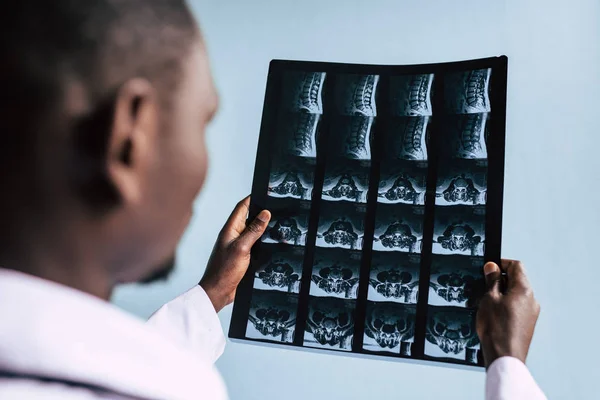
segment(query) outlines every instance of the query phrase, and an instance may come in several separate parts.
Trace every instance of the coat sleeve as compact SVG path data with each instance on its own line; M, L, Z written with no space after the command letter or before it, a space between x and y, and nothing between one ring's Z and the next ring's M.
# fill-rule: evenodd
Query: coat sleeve
M149 319L147 323L162 333L177 341L200 357L207 359L214 363L223 353L226 340L218 316L209 298L200 285L196 286L158 309Z
M518 359L511 357L501 357L494 361L488 369L486 380L486 400L547 400L547 398L538 386L526 366Z

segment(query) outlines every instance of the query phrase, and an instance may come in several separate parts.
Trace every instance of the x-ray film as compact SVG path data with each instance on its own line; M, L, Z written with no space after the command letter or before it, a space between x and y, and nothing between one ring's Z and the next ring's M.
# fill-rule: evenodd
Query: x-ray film
M268 75L249 212L249 221L265 208L273 215L263 235L252 249L250 267L237 289L229 334L230 338L250 343L351 354L356 356L448 364L465 368L482 368L484 363L475 326L476 309L486 289L482 268L486 261L500 262L504 173L507 57L500 57L449 63L400 66L363 65L273 60Z

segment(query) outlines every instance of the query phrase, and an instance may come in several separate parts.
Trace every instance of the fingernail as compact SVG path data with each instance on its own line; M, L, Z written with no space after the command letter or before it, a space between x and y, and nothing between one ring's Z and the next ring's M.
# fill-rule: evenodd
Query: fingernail
M270 212L266 210L262 210L257 216L256 218L260 221L265 223L269 221L270 217Z
M488 275L496 271L498 267L497 267L495 263L489 262L484 265L484 274L487 275Z

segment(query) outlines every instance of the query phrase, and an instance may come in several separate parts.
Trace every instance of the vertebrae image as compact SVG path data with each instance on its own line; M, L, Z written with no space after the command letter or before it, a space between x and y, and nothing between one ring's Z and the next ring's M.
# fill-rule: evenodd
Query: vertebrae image
M379 205L376 217L373 249L380 251L395 251L411 253L420 253L422 242L422 208L416 209L409 206L389 206ZM414 213L419 209L419 214Z
M357 250L362 249L364 232L364 211L349 205L344 207L329 203L325 203L319 219L316 242L316 246L323 247L336 247L353 250Z
M416 304L418 299L419 287L419 279L420 257L416 255L395 254L374 252L370 270L369 281L368 299L374 301L384 301L408 304Z
M421 168L413 163L406 162L401 164L395 163L394 166L384 164L381 169L381 174L378 191L378 202L394 204L399 203L417 205L425 205L426 180L427 176L427 168Z
M428 159L427 148L427 130L429 122L429 117L403 117L392 119L386 133L385 156L388 159L395 159L424 161Z
M304 255L303 248L296 248L286 251L275 251L271 252L271 247L266 246L277 246L275 245L263 245L266 247L263 251L263 256L259 262L259 265L255 272L254 288L266 290L273 290L294 293L299 293L300 281L302 273L302 266Z
M432 116L431 96L431 92L434 74L418 74L414 75L395 76L390 78L390 91L391 113L396 116Z
M374 123L374 117L354 116L345 116L343 117L337 117L333 119L333 124L330 136L330 148L329 150L331 155L340 158L346 158L352 160L371 160L371 135Z
M477 364L477 350L479 347L479 339L475 327L475 314L472 310L461 309L429 307L428 319L426 330L426 339L425 354L432 357L443 358L447 357L465 361L472 364Z
M274 160L269 179L268 196L279 198L291 198L303 200L311 200L314 183L314 166L306 162L304 158L287 156Z
M322 195L323 200L334 201L346 201L358 203L366 203L369 181L369 168L355 163L344 162L343 160L332 162L326 167Z
M441 207L436 209L433 246L432 250L434 254L459 254L473 256L481 256L484 254L485 232L485 225L484 210L481 208L475 208L463 206L458 206L454 207Z
M318 128L320 118L319 114L282 112L278 122L278 136L280 143L280 147L286 155L290 155L304 157L315 158L317 154L317 148L316 144Z
M327 297L310 297L308 315L306 322L306 332L304 336L304 346L317 347L347 351L351 351L354 327L354 309L355 305L354 301Z
M440 150L442 155L453 158L464 159L487 159L487 146L486 142L487 132L487 125L488 113L481 113L479 114L458 115L449 117L447 121L447 131L449 146L445 140L441 144L442 148Z
M353 116L374 117L377 115L376 102L376 92L379 79L379 75L342 75L337 78L336 87L336 104L338 113L342 115Z
M429 296L428 301L430 305L468 307L474 307L478 299L483 295L485 288L485 283L481 267L484 263L483 257L447 256L433 256L431 270Z
M315 255L311 279L310 295L315 296L329 296L343 298L356 298L360 272L360 252L355 252L342 251L335 249L318 249Z
M315 114L323 114L323 108L322 92L326 74L325 72L310 72L292 71L284 74L283 81L283 102L284 106L288 111Z
M486 185L486 177L485 172L479 173L473 171L463 172L446 171L441 173L438 178L438 183L436 191L436 205L484 205L486 201L487 190Z
M407 356L411 355L411 345L414 340L415 322L416 309L415 306L408 306L389 303L380 303L368 302L367 307L367 313L365 323L365 334L363 344L365 350L380 352L381 351L396 353Z
M297 299L296 295L279 292L270 292L254 289L252 297L246 332L246 337L273 341L291 343L293 340L296 322L297 303Z
M279 209L272 209L272 218L261 240L266 243L279 243L300 246L304 246L306 241L306 235L308 224L308 215L307 211L298 209L293 210Z
M489 92L489 86L491 74L491 69L479 69L464 72L450 73L446 75L446 78L444 94L446 103L446 108L449 113L458 114L485 113L491 111Z

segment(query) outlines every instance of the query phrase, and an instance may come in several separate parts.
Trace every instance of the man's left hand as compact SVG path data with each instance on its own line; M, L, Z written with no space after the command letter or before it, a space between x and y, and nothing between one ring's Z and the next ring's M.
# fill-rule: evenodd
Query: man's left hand
M199 283L208 295L217 313L227 305L233 302L237 287L248 269L251 249L254 244L263 234L271 217L270 211L262 210L253 221L246 225L250 201L249 195L238 203L220 233L209 260L204 276Z

